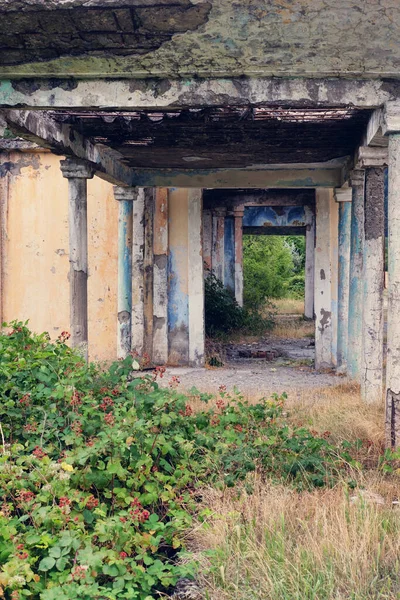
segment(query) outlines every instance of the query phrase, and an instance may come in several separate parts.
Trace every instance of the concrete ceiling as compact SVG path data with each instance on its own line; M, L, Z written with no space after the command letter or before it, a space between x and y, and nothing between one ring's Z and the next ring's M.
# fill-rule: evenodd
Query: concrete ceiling
M398 78L400 71L400 19L399 0L268 0L73 0L0 0L0 77L48 76L53 77L133 77L137 78L160 77L239 77L243 75L262 77L319 77L328 76Z
M352 155L360 141L370 116L370 111L351 109L290 109L259 107L225 107L212 109L161 112L150 111L109 113L98 111L60 111L46 113L51 120L68 125L95 144L103 144L117 151L122 157L123 162L133 168L168 168L189 169L262 167L273 164L326 162Z

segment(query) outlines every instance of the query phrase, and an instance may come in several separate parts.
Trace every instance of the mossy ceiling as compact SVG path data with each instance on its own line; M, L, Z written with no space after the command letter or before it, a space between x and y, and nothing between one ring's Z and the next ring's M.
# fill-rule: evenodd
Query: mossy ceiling
M178 77L297 76L398 77L400 73L400 19L399 0L312 0L129 0L0 0L0 77L42 76L111 77Z

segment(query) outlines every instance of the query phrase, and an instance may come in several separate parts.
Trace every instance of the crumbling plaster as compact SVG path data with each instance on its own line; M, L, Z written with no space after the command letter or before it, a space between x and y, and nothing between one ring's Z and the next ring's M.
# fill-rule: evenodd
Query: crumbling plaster
M141 12L148 19L158 11L161 18L152 18L150 28L153 34L160 34L159 48L134 50L127 56L115 56L115 38L105 39L96 56L85 54L69 57L67 48L62 58L32 62L34 55L23 64L2 66L0 76L123 76L139 78L197 76L203 77L264 76L327 76L398 77L400 61L400 13L397 0L338 0L334 3L323 0L273 0L269 2L249 0L225 0L170 2L157 0L157 8L148 0L133 1L107 0L88 2L75 0L42 2L30 0L1 0L0 7L3 11L20 11L21 20L32 10L52 9L54 20L60 6L64 9L73 6L88 7L101 6L110 11L128 6ZM201 19L188 20L188 30L182 33L175 25L166 34L166 24L161 15L174 6L183 14L188 10L203 14ZM53 41L52 50L58 53L57 45ZM123 33L124 23L120 27Z

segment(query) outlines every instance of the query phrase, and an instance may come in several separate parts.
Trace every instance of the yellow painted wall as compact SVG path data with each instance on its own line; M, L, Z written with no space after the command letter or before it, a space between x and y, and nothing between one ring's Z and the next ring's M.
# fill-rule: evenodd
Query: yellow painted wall
M2 222L2 321L29 319L30 327L37 332L48 331L52 338L57 337L61 331L69 329L69 304L68 207L68 181L62 177L59 166L60 158L48 152L12 152L0 156L0 162L9 161L9 172L2 179L0 191ZM117 281L117 239L118 203L114 200L111 185L97 177L88 181L89 297L89 353L92 360L112 360L116 359Z

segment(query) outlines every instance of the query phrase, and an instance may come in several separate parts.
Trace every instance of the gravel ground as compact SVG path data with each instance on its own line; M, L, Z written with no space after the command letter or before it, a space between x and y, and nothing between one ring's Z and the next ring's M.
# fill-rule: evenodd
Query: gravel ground
M187 391L194 387L203 392L217 392L220 385L225 385L229 391L235 386L246 396L251 397L268 395L275 393L287 392L291 395L297 392L302 393L309 388L320 388L333 386L343 383L343 378L329 372L316 372L310 365L314 357L314 351L309 338L294 340L269 340L268 345L262 346L281 350L281 356L272 362L261 359L240 359L228 361L223 368L196 368L178 367L168 368L163 378L159 383L167 387L172 376L178 377L180 381L178 388L183 391ZM260 341L256 344L248 344L241 346L260 348Z

